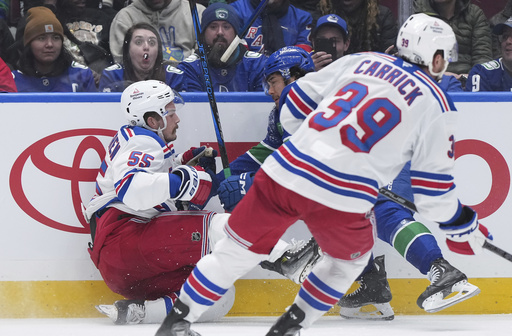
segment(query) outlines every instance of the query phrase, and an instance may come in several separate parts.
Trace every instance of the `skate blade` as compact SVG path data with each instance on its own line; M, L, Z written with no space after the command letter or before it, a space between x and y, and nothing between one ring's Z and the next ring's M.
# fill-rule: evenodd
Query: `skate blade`
M117 318L118 312L114 305L96 305L95 307L99 312L108 317L114 322L116 322Z
M434 313L466 300L480 293L480 289L476 286L469 283L465 280L463 280L453 285L451 293L443 293L443 291L437 293L429 297L424 301L423 306L424 310L429 313ZM456 295L449 296L449 294L454 294Z
M340 316L347 319L352 319L375 320L394 320L394 311L389 303L384 303L382 304L371 304L367 305L357 308L352 308L340 307Z

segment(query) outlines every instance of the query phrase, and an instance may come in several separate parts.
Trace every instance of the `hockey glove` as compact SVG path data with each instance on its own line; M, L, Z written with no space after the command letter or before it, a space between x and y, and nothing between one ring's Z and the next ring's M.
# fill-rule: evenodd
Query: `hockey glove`
M201 167L206 171L211 171L212 173L216 173L216 161L217 151L212 149L208 154L204 156L199 158L198 161L197 165Z
M220 183L220 186L218 190L219 196L220 201L227 212L231 212L234 208L241 200L245 195L251 186L252 185L255 173L244 173L240 175L234 175L229 177Z
M194 166L198 165L199 159L203 157L214 157L218 154L213 148L205 146L199 147L192 147L188 150L183 153L179 154L177 157L178 164L186 165L190 166Z
M174 201L189 202L188 208L191 210L197 210L202 209L212 196L212 190L215 191L218 186L218 181L213 173L209 172L205 172L203 168L199 166L191 167L184 165L175 168L171 173L180 177L181 179L181 183L176 196L172 198ZM214 185L212 187L212 181L214 181Z
M464 205L463 210L463 215L465 219L465 222L461 224L451 225L440 225L440 228L445 231L447 236L446 241L448 248L452 251L460 254L471 255L480 253L483 249L483 245L487 239L492 240L492 236L485 226L479 224L477 214L470 208Z

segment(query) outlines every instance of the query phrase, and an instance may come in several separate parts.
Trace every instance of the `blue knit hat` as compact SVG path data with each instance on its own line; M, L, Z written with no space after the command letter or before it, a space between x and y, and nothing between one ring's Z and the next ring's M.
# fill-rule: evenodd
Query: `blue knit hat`
M210 5L203 11L202 15L201 26L201 30L204 32L206 28L211 22L216 21L226 21L232 25L238 35L240 28L240 19L235 9L230 5L222 2L218 2Z

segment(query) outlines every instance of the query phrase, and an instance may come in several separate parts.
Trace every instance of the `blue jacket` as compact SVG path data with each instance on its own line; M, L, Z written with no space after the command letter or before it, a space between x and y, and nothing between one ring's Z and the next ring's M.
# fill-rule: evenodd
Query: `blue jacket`
M39 77L27 76L18 70L12 71L18 92L97 92L92 71L88 68L74 61L65 73L59 76L47 77Z
M214 91L221 92L241 92L264 91L262 86L264 66L266 59L264 55L252 52L246 52L242 59L235 65L225 68L214 68L210 67L209 72ZM173 76L168 84L177 91L196 92L206 92L206 87L204 81L202 64L199 55L193 54L178 65Z

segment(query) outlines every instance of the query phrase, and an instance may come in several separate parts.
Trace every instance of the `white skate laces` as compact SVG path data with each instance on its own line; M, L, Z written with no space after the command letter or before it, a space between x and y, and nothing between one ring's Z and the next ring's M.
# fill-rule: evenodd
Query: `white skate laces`
M145 308L144 301L140 300L118 300L112 305L97 305L96 308L99 312L105 315L111 319L115 324L122 325L130 325L142 323L145 317Z
M480 293L480 288L469 283L466 276L461 272L443 259L439 259L434 261L429 272L427 274L428 279L431 281L431 285L421 294L417 301L419 307L430 313L434 313L466 300Z
M359 282L359 287L353 292L342 297L338 303L340 307L340 316L349 319L382 320L394 320L394 311L390 304L392 297L385 270L384 256L379 256L374 259L372 270L362 275Z

